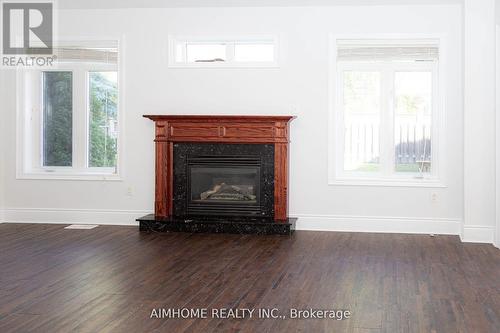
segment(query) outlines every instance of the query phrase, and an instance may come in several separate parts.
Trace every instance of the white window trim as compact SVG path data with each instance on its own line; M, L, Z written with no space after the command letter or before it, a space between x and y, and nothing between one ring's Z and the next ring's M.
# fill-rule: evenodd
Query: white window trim
M168 68L213 68L217 69L226 68L279 68L280 50L280 39L278 35L224 35L168 35ZM179 62L176 61L176 43L180 41L207 42L225 42L246 41L250 40L262 40L271 42L274 46L274 60L267 62L239 62L231 60L226 62L197 62L199 63Z
M328 51L329 61L329 70L328 91L329 101L328 142L328 185L357 186L406 187L418 187L441 188L447 187L445 177L445 159L443 155L445 151L445 108L446 36L442 34L378 34L344 35L330 34ZM423 178L414 178L415 174L406 174L399 176L392 172L390 177L381 177L380 174L363 176L359 173L351 174L343 170L343 156L339 157L343 152L343 115L339 106L341 90L342 90L339 80L339 71L336 57L337 53L337 40L354 39L410 40L429 39L438 40L440 56L436 77L434 77L433 88L432 137L434 143L432 149L432 157L433 163L431 176ZM434 94L437 89L436 97Z
M124 61L122 49L124 41L123 37L119 38L110 38L105 40L118 40L119 59L117 65L99 64L93 64L90 71L100 70L105 71L118 70L118 127L117 150L117 168L98 168L86 167L88 156L88 120L89 115L88 104L88 79L83 80L86 86L83 93L73 86L73 100L75 101L75 94L79 95L84 94L87 101L85 110L77 110L73 103L73 142L72 167L42 167L41 146L43 140L41 126L43 116L40 91L28 99L27 95L31 92L26 92L25 76L27 72L40 77L42 71L67 71L78 67L82 75L87 69L88 65L75 63L69 64L58 64L53 67L33 70L17 69L16 78L16 179L23 180L74 180L97 181L122 181L124 174L124 140L123 135L125 127L124 120ZM27 100L37 100L37 105L29 106ZM83 144L85 156L77 154ZM92 39L85 39L83 43L92 42ZM82 121L86 132L82 133ZM75 117L79 116L80 120L75 121ZM37 113L39 117L32 116ZM75 76L72 80L75 84ZM67 39L73 41L78 39Z

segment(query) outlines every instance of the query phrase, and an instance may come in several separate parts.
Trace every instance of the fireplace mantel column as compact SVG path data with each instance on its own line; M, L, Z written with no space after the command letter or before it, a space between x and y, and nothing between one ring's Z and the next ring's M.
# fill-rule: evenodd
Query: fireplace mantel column
M171 200L173 191L172 184L169 180L172 179L173 173L173 167L172 163L173 159L173 143L168 140L168 121L156 121L155 124L156 129L155 146L156 153L155 170L155 215L159 217L168 217L172 215L172 209Z
M275 189L274 198L275 220L285 220L288 216L288 146L289 137L288 132L288 122L275 122L275 132L276 137L285 138L285 142L275 142L275 161L274 165L275 171Z

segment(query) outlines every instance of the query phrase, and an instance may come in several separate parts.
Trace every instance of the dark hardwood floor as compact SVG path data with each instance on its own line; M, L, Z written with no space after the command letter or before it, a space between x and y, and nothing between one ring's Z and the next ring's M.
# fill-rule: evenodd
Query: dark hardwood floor
M296 232L293 237L271 236L140 233L136 227L102 226L92 230L66 230L60 225L0 224L0 332L391 332L500 332L500 251L490 245L462 244L457 236L443 236L310 232ZM149 319L153 308L277 308L286 315L290 308L305 309L349 309L353 317L342 321L327 319L216 319Z

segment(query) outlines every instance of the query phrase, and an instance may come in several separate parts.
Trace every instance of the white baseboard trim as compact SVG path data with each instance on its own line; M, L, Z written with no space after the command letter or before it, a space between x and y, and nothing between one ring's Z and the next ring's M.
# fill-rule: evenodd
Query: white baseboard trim
M298 218L296 230L323 231L355 232L390 233L429 234L460 235L462 221L458 218L427 218L393 217L353 216L293 214ZM5 223L43 223L76 224L125 225L137 226L139 224L134 220L140 217L152 213L152 211L140 210L102 210L80 209L56 209L34 208L7 208L0 211L0 215ZM492 227L486 227L474 226L474 228L466 229L462 241L493 243L493 234Z
M69 224L88 224L111 225L129 225L136 226L139 224L135 220L140 217L152 213L151 211L133 210L106 210L74 209L53 209L31 208L8 208L4 210L3 221L7 223L46 223Z
M464 226L463 233L461 238L462 242L483 243L489 243L494 244L494 227L492 226L470 225L466 225L468 226Z
M391 233L430 234L460 235L461 219L439 218L422 218L400 217L384 217L362 216L347 216L325 215L301 215L297 214L293 216L298 218L296 228L298 230L330 231L351 232Z

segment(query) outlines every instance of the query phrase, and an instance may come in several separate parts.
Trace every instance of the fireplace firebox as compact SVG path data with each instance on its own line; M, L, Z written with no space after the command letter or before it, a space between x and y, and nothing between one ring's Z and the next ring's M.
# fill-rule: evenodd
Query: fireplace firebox
M288 164L289 122L295 117L289 116L246 116L153 115L145 117L155 121L155 213L138 219L141 230L204 232L253 233L274 234L290 234L294 229L296 219L288 217Z
M274 144L253 144L175 143L174 148L174 189L173 202L174 206L173 215L177 217L210 216L241 216L273 218L274 188Z
M223 157L211 156L199 157L189 158L187 162L188 172L188 214L217 215L254 215L260 213L260 159L257 157L247 157L225 156Z

